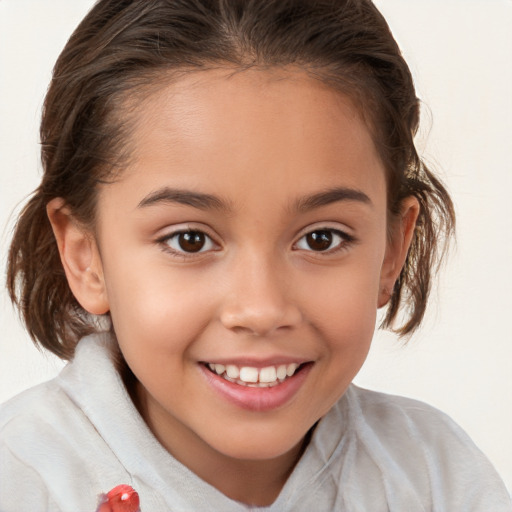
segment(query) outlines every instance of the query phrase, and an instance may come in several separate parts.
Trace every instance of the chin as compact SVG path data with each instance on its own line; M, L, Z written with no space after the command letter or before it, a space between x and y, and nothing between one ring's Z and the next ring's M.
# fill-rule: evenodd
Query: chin
M307 430L302 434L295 432L294 433L288 432L284 436L282 431L277 435L277 431L270 435L266 435L264 426L259 433L257 428L253 428L239 436L234 433L226 432L218 442L213 442L210 446L227 457L240 460L262 461L265 460L275 459L295 451L300 452L307 434Z

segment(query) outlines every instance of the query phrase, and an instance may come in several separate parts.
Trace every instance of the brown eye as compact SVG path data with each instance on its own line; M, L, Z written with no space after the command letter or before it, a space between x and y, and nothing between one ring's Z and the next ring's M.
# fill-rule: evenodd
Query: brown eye
M205 234L200 232L191 232L180 233L178 236L178 243L181 249L186 252L199 252L204 247L205 243Z
M315 251L324 251L330 248L333 240L333 234L331 231L323 230L319 230L310 233L306 235L306 242L309 247L310 248Z
M215 246L211 238L201 231L179 231L161 240L166 245L176 253L195 253L204 252L213 249Z
M353 237L339 230L333 229L317 229L306 234L299 239L295 247L301 250L319 252L331 252L349 245L354 240Z

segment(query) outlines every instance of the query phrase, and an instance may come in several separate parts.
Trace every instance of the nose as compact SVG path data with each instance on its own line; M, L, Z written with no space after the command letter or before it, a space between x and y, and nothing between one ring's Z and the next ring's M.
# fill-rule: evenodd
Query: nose
M228 289L225 294L220 317L221 322L226 328L236 332L259 336L267 336L278 331L290 330L298 326L302 319L301 309L294 301L291 283L291 277L273 262L253 254L237 263L229 272Z

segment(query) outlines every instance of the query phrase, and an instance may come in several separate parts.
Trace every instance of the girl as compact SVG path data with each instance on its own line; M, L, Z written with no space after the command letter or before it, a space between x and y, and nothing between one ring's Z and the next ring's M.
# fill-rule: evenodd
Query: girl
M67 510L105 510L103 494L123 483L127 500L138 493L142 511L250 510L452 510L511 511L510 499L494 470L463 432L442 414L418 402L366 391L350 384L369 351L378 308L387 308L383 324L406 336L414 331L423 318L432 274L444 249L437 242L453 230L453 208L446 190L419 159L413 141L420 112L410 73L384 20L370 1L243 0L101 0L81 23L59 58L45 102L41 131L44 174L42 183L21 214L9 253L8 287L33 339L70 363L57 379L24 393L3 406L1 413L0 511Z

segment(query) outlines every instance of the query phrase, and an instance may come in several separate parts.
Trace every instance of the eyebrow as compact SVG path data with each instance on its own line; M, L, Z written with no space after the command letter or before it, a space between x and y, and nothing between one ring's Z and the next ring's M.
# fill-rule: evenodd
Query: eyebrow
M228 203L213 195L186 190L164 187L149 194L139 202L138 208L144 208L160 204L181 204L204 210L211 210L230 211L231 209ZM360 190L344 187L337 187L297 199L294 205L294 210L300 213L305 213L311 210L337 202L342 201L354 201L372 205L370 198Z
M295 210L301 213L305 213L311 210L337 202L342 201L353 201L358 202L372 206L372 202L368 195L359 190L345 187L337 187L307 196L299 199L294 206Z
M213 195L196 192L187 190L164 187L148 194L145 198L140 201L137 208L143 208L160 204L174 204L176 203L194 207L203 210L230 210L228 203Z

